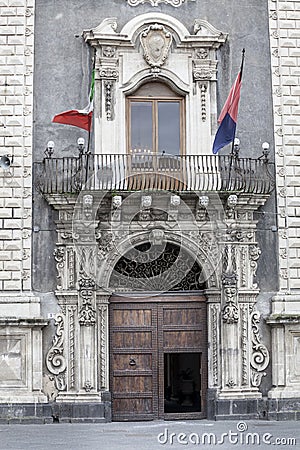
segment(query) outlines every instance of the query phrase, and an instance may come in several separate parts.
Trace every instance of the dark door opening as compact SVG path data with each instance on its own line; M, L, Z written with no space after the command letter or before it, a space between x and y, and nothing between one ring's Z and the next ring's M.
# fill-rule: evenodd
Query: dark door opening
M164 353L164 413L180 413L201 412L201 353Z

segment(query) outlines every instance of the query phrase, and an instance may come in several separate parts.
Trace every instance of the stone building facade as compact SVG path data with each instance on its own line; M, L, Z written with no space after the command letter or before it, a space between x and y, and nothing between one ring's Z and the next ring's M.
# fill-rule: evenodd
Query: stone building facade
M104 2L74 0L58 7L55 2L6 0L1 2L1 71L0 140L12 164L8 170L1 169L1 253L0 338L0 420L80 421L143 420L182 418L240 418L299 419L299 328L297 163L299 95L299 1L265 1L255 9L250 1L241 1L234 14L225 0L216 1L212 12L211 2L191 0L117 0ZM217 158L211 155L212 141L217 128L217 117L239 68L242 47L247 50L238 125L239 144L221 151ZM86 106L93 60L95 64L95 88L93 130L89 144L85 130L50 123L54 113ZM150 142L139 142L137 136L146 124L141 119L146 107L151 109L152 130ZM260 153L263 141L270 142L270 153ZM76 146L77 139L84 136L87 143ZM164 122L164 107L172 121Z
M42 328L48 323L41 315L39 297L32 292L32 246L31 242L32 226L32 161L33 97L34 45L34 0L22 1L1 1L1 115L0 124L1 156L8 155L12 165L9 170L1 170L0 180L1 186L1 266L0 321L1 370L0 368L1 412L6 416L10 414L7 405L16 403L31 404L47 402L47 397L42 391Z
M273 387L269 396L278 403L284 412L294 407L299 408L299 404L290 399L299 396L299 376L296 367L298 363L299 321L299 264L298 260L299 248L299 172L298 167L299 145L299 102L300 98L299 85L299 16L300 6L299 2L271 2L269 3L270 13L270 32L274 118L275 153L277 177L278 231L279 292L272 298L272 313L267 321L272 330L273 361L272 365Z

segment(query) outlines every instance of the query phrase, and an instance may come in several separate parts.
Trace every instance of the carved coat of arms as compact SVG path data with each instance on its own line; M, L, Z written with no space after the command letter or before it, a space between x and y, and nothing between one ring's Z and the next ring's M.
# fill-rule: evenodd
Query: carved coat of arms
M155 67L159 67L163 65L165 61L168 56L169 51L172 41L172 37L171 33L166 30L162 25L156 24L151 25L141 33L141 42L144 52L144 57L146 61L150 66Z

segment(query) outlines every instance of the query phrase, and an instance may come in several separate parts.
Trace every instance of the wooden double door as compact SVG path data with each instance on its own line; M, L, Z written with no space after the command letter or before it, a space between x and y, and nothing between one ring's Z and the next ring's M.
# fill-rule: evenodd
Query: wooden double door
M205 417L207 376L207 335L206 300L203 295L182 295L178 294L151 298L131 298L126 296L112 297L110 302L110 389L112 393L112 407L113 421L167 419L192 419Z

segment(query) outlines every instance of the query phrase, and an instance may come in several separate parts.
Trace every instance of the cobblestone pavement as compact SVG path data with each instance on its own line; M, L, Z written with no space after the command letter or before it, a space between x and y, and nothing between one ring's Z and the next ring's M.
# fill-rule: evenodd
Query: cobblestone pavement
M41 425L19 425L14 424L6 425L0 425L0 450L7 450L88 450L145 450L202 448L239 449L245 448L254 449L278 448L291 449L300 449L300 429L299 422L247 421L230 421L216 422L201 420L202 421L144 422L139 422L96 424L70 424L66 423Z

